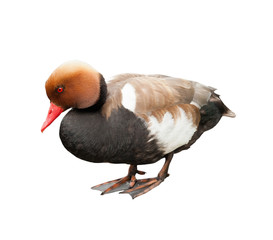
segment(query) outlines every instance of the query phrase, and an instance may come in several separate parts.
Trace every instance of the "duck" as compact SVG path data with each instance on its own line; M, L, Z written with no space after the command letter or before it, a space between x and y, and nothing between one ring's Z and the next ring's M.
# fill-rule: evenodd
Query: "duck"
M77 61L68 61L56 68L49 77L45 84L46 94L50 101L50 106L46 119L41 128L42 133L62 112L70 109L61 121L59 135L63 146L72 154L78 158L86 161L98 163L129 164L127 176L96 185L92 189L101 191L101 195L116 192L129 194L133 199L147 193L162 183L170 175L168 170L174 154L190 148L203 133L215 127L223 116L235 118L235 114L226 106L215 92L216 89L197 82L159 74L137 74L129 73L116 75L111 79L106 81L101 73L85 62ZM136 173L144 176L145 172L138 170L138 165L152 164L162 159L166 159L163 166L156 177L152 178L136 179Z

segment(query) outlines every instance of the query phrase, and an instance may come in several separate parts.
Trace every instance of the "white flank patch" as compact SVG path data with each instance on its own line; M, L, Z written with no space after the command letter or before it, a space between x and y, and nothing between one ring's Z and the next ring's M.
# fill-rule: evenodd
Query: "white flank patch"
M136 105L136 95L134 87L130 84L128 83L122 88L121 93L122 91L122 105L129 110L133 112L134 112Z
M187 144L192 137L197 128L197 127L193 125L192 120L187 117L183 109L180 108L180 112L181 116L174 121L172 116L168 111L164 116L163 120L159 123L154 116L150 116L149 119L150 120L148 128L151 134L156 138L163 149L164 153L166 154L173 151L179 147L183 145Z

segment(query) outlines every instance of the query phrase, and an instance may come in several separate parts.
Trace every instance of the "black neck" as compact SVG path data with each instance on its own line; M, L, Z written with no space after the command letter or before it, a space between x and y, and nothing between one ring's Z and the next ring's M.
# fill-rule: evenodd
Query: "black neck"
M100 94L99 98L96 103L92 106L86 109L93 111L97 111L102 107L106 100L107 96L107 85L103 76L100 73Z

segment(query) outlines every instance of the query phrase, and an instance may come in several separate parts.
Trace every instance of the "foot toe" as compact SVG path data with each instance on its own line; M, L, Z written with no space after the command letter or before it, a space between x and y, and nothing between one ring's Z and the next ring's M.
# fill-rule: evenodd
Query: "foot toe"
M128 193L133 199L144 194L148 192L157 186L163 181L157 178L149 178L151 179L146 179L138 180L135 185L134 187L124 191L120 192L121 193Z

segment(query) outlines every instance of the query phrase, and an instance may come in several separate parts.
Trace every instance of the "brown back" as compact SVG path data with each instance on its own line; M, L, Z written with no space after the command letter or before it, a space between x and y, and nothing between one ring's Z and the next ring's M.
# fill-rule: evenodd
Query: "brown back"
M136 95L136 107L134 112L138 115L146 119L148 115L154 115L159 120L161 120L165 112L169 111L173 116L175 120L179 115L179 107L186 108L185 104L189 104L193 102L200 107L206 104L211 95L214 90L213 88L207 87L196 82L186 80L162 75L152 75L130 74L120 74L108 83L108 96L106 102L103 107L102 112L107 118L111 115L111 111L121 106L122 104L122 93L121 91L125 84L129 83L134 87Z

